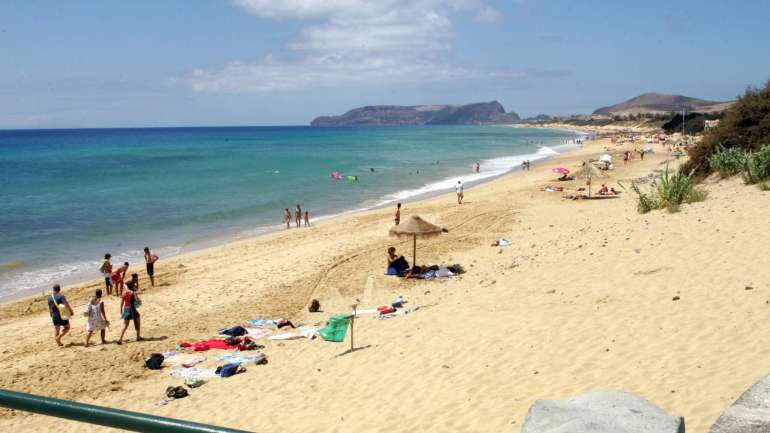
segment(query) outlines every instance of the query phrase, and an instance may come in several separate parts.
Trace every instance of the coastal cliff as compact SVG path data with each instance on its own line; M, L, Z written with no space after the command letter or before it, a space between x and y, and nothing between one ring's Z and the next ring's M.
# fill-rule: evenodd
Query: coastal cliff
M468 125L516 123L521 119L515 112L506 112L503 106L497 101L461 105L446 105L391 106L387 105L367 106L353 109L339 116L321 116L316 118L311 122L311 126L343 126L366 125Z

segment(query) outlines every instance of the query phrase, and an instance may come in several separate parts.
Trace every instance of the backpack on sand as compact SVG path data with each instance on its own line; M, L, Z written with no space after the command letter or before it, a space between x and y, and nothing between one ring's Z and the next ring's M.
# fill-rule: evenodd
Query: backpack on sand
M161 369L164 358L163 354L158 353L154 353L149 356L145 361L145 368L156 370Z

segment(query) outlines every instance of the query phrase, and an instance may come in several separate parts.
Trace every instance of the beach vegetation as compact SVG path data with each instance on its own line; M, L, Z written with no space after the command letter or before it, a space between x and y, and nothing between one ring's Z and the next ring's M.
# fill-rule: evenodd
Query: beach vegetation
M659 209L667 209L670 213L678 212L683 203L691 203L703 201L707 198L707 193L704 189L695 186L694 175L694 171L684 174L681 170L674 174L670 173L667 165L664 173L658 180L653 189L647 192L641 191L637 184L632 185L633 190L637 195L637 208L640 213L645 213Z
M765 182L770 180L770 144L767 144L758 151L749 153L746 158L743 173L743 179L748 184L756 184Z
M715 153L710 156L708 162L711 170L719 173L722 178L726 178L743 172L746 166L747 160L750 154L741 148L726 148L719 146Z
M762 88L748 88L725 113L718 126L706 132L702 140L699 144L688 149L689 160L684 166L687 172L694 170L701 175L706 175L715 170L710 165L711 157L721 149L741 149L747 152L757 152L765 145L770 142L770 81Z

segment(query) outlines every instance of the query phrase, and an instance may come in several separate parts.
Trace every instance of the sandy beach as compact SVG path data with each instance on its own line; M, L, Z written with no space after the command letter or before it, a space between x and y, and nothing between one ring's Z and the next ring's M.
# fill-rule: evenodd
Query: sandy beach
M564 399L592 389L619 389L639 394L673 414L684 416L688 432L706 432L711 424L746 388L767 374L770 349L761 344L770 315L770 268L765 257L770 233L762 228L770 215L769 195L736 179L706 182L707 201L683 206L681 212L639 214L630 188L614 199L566 201L560 192L543 192L542 186L555 183L554 165L576 169L582 161L609 151L617 156L634 144L610 145L602 139L534 166L530 172L514 172L465 191L465 204L458 206L453 192L403 206L402 221L415 214L450 231L443 236L418 241L418 264L462 264L467 272L458 277L426 281L384 276L386 249L392 245L411 262L411 240L388 237L393 208L345 215L304 229L292 229L158 261L158 287L151 289L143 272L143 342L136 342L131 328L124 343L84 348L85 320L79 311L100 281L63 289L76 313L69 348L56 348L44 296L0 306L0 387L56 397L259 432L519 432L529 408L536 399ZM423 307L411 314L386 320L363 317L354 322L357 351L342 355L349 345L316 340L260 341L270 362L228 379L212 379L185 398L159 407L166 387L182 383L166 371L146 371L142 361L151 353L173 350L179 342L213 338L219 328L242 324L251 319L285 317L298 324L319 325L334 313L389 304L398 294L408 300L407 308ZM11 432L105 432L109 429L46 417L1 410L0 430ZM594 190L603 182L617 189L630 186L630 180L662 169L670 156L657 144L655 153L624 165L619 155L612 176L594 182ZM120 330L117 299L108 299L106 312L113 323L107 338L114 342ZM319 299L324 313L307 313L311 299ZM501 236L514 242L506 248L489 246ZM211 350L204 367L220 364ZM585 181L557 183L573 190Z

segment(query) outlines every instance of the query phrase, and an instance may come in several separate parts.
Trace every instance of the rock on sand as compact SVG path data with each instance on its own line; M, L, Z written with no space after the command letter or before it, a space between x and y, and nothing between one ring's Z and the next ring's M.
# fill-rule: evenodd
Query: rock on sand
M741 395L735 403L726 410L721 415L710 429L708 433L765 433L770 432L770 374L756 383Z
M521 433L685 433L684 418L669 415L665 411L648 401L636 395L620 391L592 391L572 398L565 401L537 400L530 408Z

